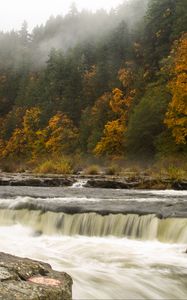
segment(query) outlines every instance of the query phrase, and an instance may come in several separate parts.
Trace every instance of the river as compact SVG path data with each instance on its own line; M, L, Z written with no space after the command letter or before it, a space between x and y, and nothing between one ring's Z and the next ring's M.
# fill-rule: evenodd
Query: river
M73 277L73 299L186 299L187 293L187 256L185 252L187 247L187 220L186 215L187 191L147 191L113 190L81 188L81 184L77 184L72 188L42 188L20 187L0 187L0 250L11 254L41 260L51 264L54 269L65 271ZM160 214L172 209L173 215L167 218L159 218ZM140 210L141 214L132 213L132 207L136 207L135 212ZM177 215L173 208L178 209ZM181 213L184 206L184 214Z

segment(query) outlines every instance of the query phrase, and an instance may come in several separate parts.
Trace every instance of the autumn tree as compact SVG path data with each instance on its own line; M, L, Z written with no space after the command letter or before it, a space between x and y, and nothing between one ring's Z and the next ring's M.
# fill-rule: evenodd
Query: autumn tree
M0 134L0 138L1 138L6 141L11 137L13 132L16 128L20 128L22 127L23 117L25 113L25 109L22 107L15 107L8 113L4 116L5 117L0 118L0 127L1 129Z
M29 109L25 110L21 108L18 108L13 111L11 111L3 121L2 139L0 139L4 141L4 150L0 152L2 153L2 157L15 157L31 159L35 159L42 154L45 148L45 129L40 129L41 125L40 123L41 119L41 110L37 107L32 107ZM10 127L6 128L6 123ZM8 120L11 118L12 123Z
M45 145L47 136L47 132L45 128L42 128L41 120L42 112L40 108L38 107L32 107L28 109L27 109L25 114L23 118L23 131L25 136L28 149L29 157L33 160L35 160L42 155L46 155L46 149Z
M24 133L23 129L17 128L13 131L12 135L6 144L4 144L4 147L2 151L1 152L1 157L4 158L8 157L11 158L17 158L15 159L22 158L28 158L29 150L25 134Z
M62 154L66 154L73 153L75 150L77 146L78 138L78 131L71 120L68 117L68 116L61 112L58 112L57 114L52 117L49 121L48 127L46 128L48 136L48 138L46 142L46 148L48 152L48 153L61 155Z
M32 144L34 141L36 136L36 132L39 128L40 126L40 122L41 110L37 107L33 107L31 108L26 110L26 112L23 118L23 128L24 132L27 137L29 143Z
M92 107L88 107L83 111L80 124L80 146L82 151L92 153L92 152L96 145L100 140L102 136L104 128L107 122L112 120L114 117L114 113L111 111L110 106L110 102L112 97L112 93L105 93L95 101L95 103Z
M110 108L116 118L115 120L109 121L106 124L103 131L103 136L99 142L97 144L94 150L94 154L99 155L120 155L123 153L124 149L124 136L126 129L126 100L124 97L123 93L120 89L116 88L117 89L114 89L110 98L110 103L109 101Z
M108 122L107 124L106 124L104 129L103 136L101 139L97 144L93 152L97 155L115 155L119 156L123 154L124 150L124 134L126 130L126 129L123 122L119 119Z
M3 159L4 157L5 141L1 138L0 139L0 159Z
M171 70L171 74L172 78L169 82L169 88L172 94L172 99L168 106L168 110L166 114L165 123L172 131L172 134L177 144L186 144L187 142L186 137L187 139L187 34L184 34L178 42L175 47L171 54L173 57L173 62Z
M116 119L108 122L105 126L103 133L103 136L96 146L94 150L94 154L99 155L122 155L125 150L125 134L127 130L129 111L136 91L132 88L134 79L133 74L132 67L130 63L126 63L127 67L119 70L118 76L123 86L124 92L118 88L113 89L112 94L110 101L110 108L114 114Z

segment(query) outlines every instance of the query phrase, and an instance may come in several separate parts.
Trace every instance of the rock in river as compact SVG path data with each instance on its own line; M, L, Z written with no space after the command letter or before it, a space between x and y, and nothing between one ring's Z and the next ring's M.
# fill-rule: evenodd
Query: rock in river
M21 258L10 255L4 253L0 253L0 300L67 300L72 300L72 281L71 277L67 274L63 272L59 272L52 270L51 265L41 262L32 260L25 258Z

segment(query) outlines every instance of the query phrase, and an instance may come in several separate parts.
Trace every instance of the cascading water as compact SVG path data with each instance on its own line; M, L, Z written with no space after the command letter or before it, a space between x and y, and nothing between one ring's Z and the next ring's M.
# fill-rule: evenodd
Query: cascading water
M43 213L40 211L30 211L25 209L21 210L9 210L5 209L0 211L0 225L3 226L18 224L31 227L34 231L49 235L58 234L69 236L79 235L91 237L97 236L98 237L112 236L119 237L126 237L145 240L157 240L168 243L187 243L187 219L180 218L173 218L160 220L154 215L139 216L134 214L122 215L124 214L112 214L104 216L94 213L87 213L70 215L62 213L47 212Z
M87 182L87 180L85 179L81 179L83 180L79 180L72 185L72 188L83 188L84 186Z
M155 213L145 214L111 212L102 214L88 211L92 209L105 211L107 206L114 210L118 205L120 210L132 201L132 207L143 207L143 210L152 205L158 208L159 214L166 208L166 212L170 210L172 203L176 204L176 209L186 207L186 193L175 192L144 192L116 191L88 190L75 187L71 189L55 189L51 192L61 194L61 198L49 198L43 193L39 199L37 189L19 188L19 190L9 188L9 192L16 193L21 196L13 198L0 197L0 250L19 256L25 256L50 263L56 269L68 272L73 277L73 299L185 299L187 294L187 269L186 265L187 219L184 212L184 216L172 216L160 219ZM62 212L68 207L75 207L77 212ZM87 212L82 212L82 207L89 208ZM25 197L25 192L30 193L30 197ZM38 195L32 199L31 194ZM1 189L3 195L7 192ZM161 202L167 204L163 207Z

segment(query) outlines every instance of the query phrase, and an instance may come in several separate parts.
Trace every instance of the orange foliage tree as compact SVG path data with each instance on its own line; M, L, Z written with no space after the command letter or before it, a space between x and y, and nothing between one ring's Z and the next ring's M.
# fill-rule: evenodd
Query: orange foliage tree
M126 129L124 123L119 119L116 120L108 122L105 126L104 132L104 136L101 139L97 144L93 152L97 155L101 155L105 154L110 155L121 155L123 154L124 144L124 134Z
M25 156L28 151L27 143L25 135L23 129L17 128L13 131L13 133L12 135L6 144L2 152L2 157L13 157L20 158L23 156Z
M45 130L41 130L40 127L41 116L41 112L40 108L36 107L32 107L29 109L27 109L25 114L23 118L23 130L25 137L28 149L29 152L33 160L34 159L35 159L42 154L42 150L44 150L45 146L45 138L44 140L45 134Z
M65 154L70 153L74 151L77 145L78 139L78 131L76 127L73 124L72 120L69 119L68 116L61 112L58 112L57 114L52 117L49 121L49 123L47 129L48 134L48 138L46 142L46 148L49 153L56 154L60 154L64 153Z
M35 158L39 153L41 149L41 144L39 148L40 141L38 131L39 133L40 120L41 110L37 107L33 107L31 108L26 110L25 114L23 117L22 122L20 122L20 127L15 128L13 131L11 136L8 141L4 142L4 148L1 152L1 156L2 158L7 157L20 157L31 158L29 157Z
M78 131L71 120L64 114L60 112L55 115L50 119L47 127L41 129L41 112L40 108L36 107L32 107L26 110L25 114L23 117L20 127L14 129L10 138L6 141L0 137L0 158L14 157L23 158L34 160L43 155L52 154L66 154L72 153L75 149L77 145L78 141Z
M186 141L187 135L187 34L184 34L178 42L175 47L171 54L173 57L173 63L170 70L172 78L169 83L169 87L172 94L172 99L168 107L168 110L166 114L165 120L165 124L172 130L172 134L177 144L186 144L187 140Z
M113 89L112 94L110 101L110 107L112 111L116 115L116 119L107 123L105 126L103 133L103 136L96 146L94 150L94 154L99 155L121 155L124 153L125 145L125 134L127 130L128 121L128 117L131 106L135 92L132 88L134 79L133 74L131 63L127 63L127 68L120 69L118 75L121 82L124 88L124 92L118 88Z

